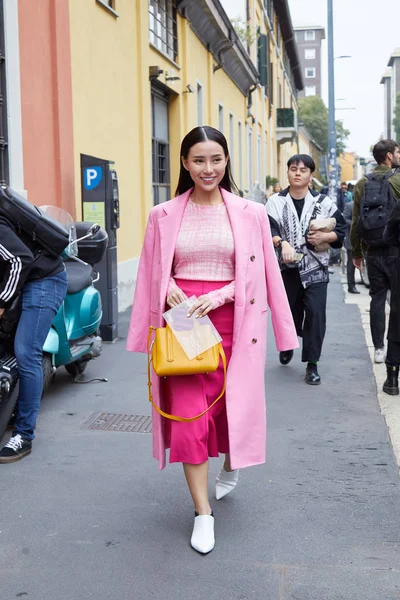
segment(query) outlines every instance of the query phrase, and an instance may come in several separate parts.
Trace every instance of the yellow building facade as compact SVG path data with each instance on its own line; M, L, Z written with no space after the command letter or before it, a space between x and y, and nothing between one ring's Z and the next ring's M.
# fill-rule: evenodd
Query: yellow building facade
M248 40L240 40L220 2L211 0L120 0L70 1L70 16L75 176L77 216L81 215L81 180L80 155L85 154L113 161L118 177L121 225L118 234L118 264L119 306L121 311L131 304L141 246L148 214L153 204L173 198L180 167L180 143L185 134L197 125L211 125L223 131L228 141L235 180L245 196L250 194L256 182L264 189L267 175L278 178L284 183L286 159L297 150L296 135L297 126L296 87L301 87L301 76L296 75L295 51L289 58L285 42L291 31L281 29L286 14L273 9L287 3L252 1L248 3L251 27L256 34ZM260 68L265 78L260 82Z
M338 161L341 169L341 173L340 177L342 182L355 181L361 178L362 172L360 166L360 158L353 152L344 152L339 156Z

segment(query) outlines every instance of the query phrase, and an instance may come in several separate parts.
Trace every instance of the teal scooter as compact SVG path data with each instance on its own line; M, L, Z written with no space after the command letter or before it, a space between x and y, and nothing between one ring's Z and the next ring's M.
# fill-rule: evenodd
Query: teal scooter
M94 267L101 261L106 251L108 243L107 232L98 225L85 222L74 223L69 214L62 210L54 207L45 207L46 212L54 219L69 228L71 241L63 256L68 279L68 288L66 297L55 318L44 345L43 352L43 371L44 379L43 392L47 389L54 377L58 367L64 366L69 374L79 381L89 362L100 355L102 350L102 340L98 333L102 317L101 295L94 285L100 278Z

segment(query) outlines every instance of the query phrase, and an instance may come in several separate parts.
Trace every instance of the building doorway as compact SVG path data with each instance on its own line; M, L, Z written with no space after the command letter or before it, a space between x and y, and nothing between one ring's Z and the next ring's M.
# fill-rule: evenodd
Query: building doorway
M170 199L170 153L169 130L169 96L161 90L153 86L151 92L152 120L152 171L153 201L154 205L164 202Z

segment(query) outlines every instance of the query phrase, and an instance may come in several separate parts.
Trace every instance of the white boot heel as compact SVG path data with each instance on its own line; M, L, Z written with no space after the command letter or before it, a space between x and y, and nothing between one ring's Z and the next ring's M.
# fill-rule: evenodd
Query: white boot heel
M216 479L216 499L219 500L234 490L237 484L239 476L239 469L229 472L226 471L223 465Z
M206 554L212 551L215 545L214 526L214 517L211 515L199 515L195 517L193 532L191 538L191 546L198 552L202 554Z

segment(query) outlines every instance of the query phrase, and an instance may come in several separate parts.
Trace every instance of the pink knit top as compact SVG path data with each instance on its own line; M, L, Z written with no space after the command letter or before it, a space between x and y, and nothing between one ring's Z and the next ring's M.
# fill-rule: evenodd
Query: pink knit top
M235 262L234 241L230 222L226 207L224 203L217 205L200 205L188 200L182 220L176 244L172 273L168 290L168 295L177 287L174 278L201 281L230 281L231 283L219 289L208 293L208 297L212 300L215 308L229 302L234 302L235 284Z

